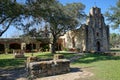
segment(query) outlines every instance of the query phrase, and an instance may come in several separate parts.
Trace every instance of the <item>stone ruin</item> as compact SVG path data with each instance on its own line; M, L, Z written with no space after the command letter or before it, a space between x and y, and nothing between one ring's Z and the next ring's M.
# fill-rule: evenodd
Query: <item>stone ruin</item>
M111 51L107 52L101 53L108 56L120 56L120 53L118 52L109 52Z
M31 57L27 58L27 67L26 65L28 73L30 77L34 78L41 77L50 76L59 74L66 73L70 71L70 60L64 59L62 58L64 58L63 55L59 54L55 54L53 59L52 60L50 59L40 59L36 57Z
M14 57L17 58L24 58L25 56L24 55L24 51L22 50L13 50Z

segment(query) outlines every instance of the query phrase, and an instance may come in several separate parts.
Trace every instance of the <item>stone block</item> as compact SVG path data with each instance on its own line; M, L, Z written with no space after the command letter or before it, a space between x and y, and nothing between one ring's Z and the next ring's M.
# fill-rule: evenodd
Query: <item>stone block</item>
M29 75L35 78L35 77L39 77L48 76L59 74L66 73L70 71L70 61L66 59L59 59L57 60L44 61L34 62L30 62L28 67L30 72L29 71Z
M63 59L64 57L64 55L62 54L54 54L54 60Z
M26 57L22 54L17 54L16 53L15 58L23 58Z

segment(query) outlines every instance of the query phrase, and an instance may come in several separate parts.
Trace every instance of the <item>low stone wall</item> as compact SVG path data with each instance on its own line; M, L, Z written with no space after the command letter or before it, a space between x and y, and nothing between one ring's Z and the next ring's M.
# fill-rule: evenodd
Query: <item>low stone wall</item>
M120 56L120 53L118 52L104 52L103 54L111 56Z
M54 54L53 60L64 59L64 58L63 54Z
M24 58L25 57L24 54L18 54L13 57L17 58Z
M13 50L14 57L17 58L24 58L25 56L24 55L24 51L19 49L17 50Z
M69 72L70 70L70 61L66 59L59 59L57 60L44 61L34 62L30 62L28 67L29 69L29 75L33 78L39 77L48 76L59 74Z

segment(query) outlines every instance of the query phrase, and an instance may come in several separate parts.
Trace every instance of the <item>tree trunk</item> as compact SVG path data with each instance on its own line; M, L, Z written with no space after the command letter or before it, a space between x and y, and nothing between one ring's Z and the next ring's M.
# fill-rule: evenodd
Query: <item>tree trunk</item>
M54 35L51 48L51 53L54 54L56 53L56 45L57 39Z

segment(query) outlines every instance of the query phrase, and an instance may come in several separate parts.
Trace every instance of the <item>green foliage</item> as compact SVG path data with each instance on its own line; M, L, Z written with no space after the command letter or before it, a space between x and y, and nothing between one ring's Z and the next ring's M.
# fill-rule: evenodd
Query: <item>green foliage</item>
M6 30L7 32L7 28L8 29L10 25L15 25L17 21L18 23L20 16L20 14L21 16L24 12L23 8L24 9L23 5L19 4L15 1L11 0L0 0L0 27L1 25L0 30L0 36L2 36L2 35Z
M49 45L45 45L43 46L42 47L42 51L49 51Z
M68 48L63 47L63 49L64 51L68 51Z
M41 21L41 18L45 20L45 22L48 22L49 24L49 29L50 31L49 32L53 35L51 36L52 40L51 38L52 42L51 42L52 44L52 53L55 53L55 45L57 40L60 36L65 34L67 31L72 29L72 30L79 26L82 18L85 16L84 11L83 11L85 7L82 3L73 3L65 5L64 5L59 2L55 0L38 0L36 1L32 0L28 0L28 3L26 4L29 10L29 13L35 18L33 19L37 18L39 20L35 21L37 20L34 21L39 22Z
M112 7L110 7L109 11L107 11L105 15L106 15L108 22L109 20L111 24L112 22L111 26L112 24L112 28L117 29L119 29L120 25L120 0L118 0L118 3L117 1L116 6Z
M111 47L114 47L118 45L119 43L120 45L120 34L117 34L114 33L110 34L110 43Z

